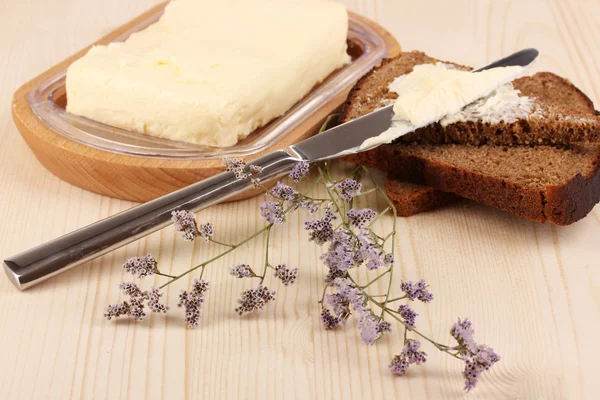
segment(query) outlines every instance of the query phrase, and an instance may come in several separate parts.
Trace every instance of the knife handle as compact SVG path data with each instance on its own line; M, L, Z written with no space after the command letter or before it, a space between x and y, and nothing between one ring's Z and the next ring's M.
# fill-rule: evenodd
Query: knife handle
M170 224L172 211L180 209L199 211L248 189L252 184L249 179L239 180L230 172L224 172L151 201L137 206L11 257L4 260L4 269L12 283L21 291L49 278L141 238ZM253 164L264 168L257 178L265 181L269 180L288 172L299 159L292 156L282 149L252 161Z

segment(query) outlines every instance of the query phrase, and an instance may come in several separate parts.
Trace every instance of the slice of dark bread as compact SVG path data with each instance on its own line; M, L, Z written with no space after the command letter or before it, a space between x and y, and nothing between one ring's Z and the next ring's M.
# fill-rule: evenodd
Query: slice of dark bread
M460 197L453 194L445 192L426 186L411 183L397 179L392 176L388 176L386 183L386 191L389 198L394 204L396 208L397 215L406 217L440 207L458 200Z
M418 184L425 184L435 189L456 194L512 213L527 219L543 223L547 221L560 225L570 224L584 217L600 199L600 143L573 144L564 148L543 145L535 146L502 146L488 145L476 146L452 144L417 144L414 140L410 143L399 143L380 147L371 151L347 157L346 160L383 170L397 179ZM408 72L419 63L436 61L420 53L403 53L397 58L386 61L359 82L352 92L342 112L341 121L345 122L378 108L384 99L393 99L396 95L387 91L387 86L395 77ZM577 91L578 105L565 104L565 109L576 108L580 110L586 104L591 116L593 109L590 101ZM546 97L559 103L560 94L551 89ZM570 96L563 101L576 102Z
M443 126L439 123L434 123L397 139L399 143L460 144L481 145L485 144L506 145L567 145L571 143L600 141L600 113L595 110L592 101L567 80L551 73L539 73L529 77L524 77L513 81L513 87L532 100L532 112L528 118L493 124L480 121L462 121ZM415 65L440 62L419 52L403 53L395 59L386 60L382 65L358 82L350 94L340 122L343 122L372 111L393 101L398 96L387 89L389 85L396 77L410 72ZM454 68L468 70L465 66L444 62Z

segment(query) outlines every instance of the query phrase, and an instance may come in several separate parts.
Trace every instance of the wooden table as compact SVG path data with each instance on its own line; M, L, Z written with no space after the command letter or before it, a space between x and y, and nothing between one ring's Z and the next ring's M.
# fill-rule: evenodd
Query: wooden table
M324 268L319 258L320 249L307 241L297 215L272 237L272 257L300 267L299 283L285 291L280 286L277 302L256 316L239 319L232 309L244 282L231 280L226 270L236 260L261 263L262 241L246 246L206 271L213 285L199 330L185 330L182 322L183 312L177 308L168 317L154 316L141 324L103 320L105 304L117 302L117 284L127 277L119 266L128 257L151 251L157 257L163 270L175 274L216 253L216 247L179 241L171 227L22 293L16 290L5 277L0 277L0 399L131 398L369 398L436 399L462 396L461 363L428 347L429 362L401 378L392 377L386 366L402 345L397 332L372 348L361 344L353 324L333 333L321 329L317 304ZM469 398L597 398L600 387L598 373L600 310L600 206L581 222L564 228L527 222L487 207L465 202L441 210L398 221L397 252L398 268L405 279L426 278L437 298L428 306L418 308L421 329L444 342L449 342L448 329L458 316L469 316L474 322L477 338L495 348L503 358ZM89 193L58 180L37 163L10 119L11 94L21 84L159 1L155 0L54 1L22 0L0 3L0 138L0 254L3 258L132 206L128 203ZM523 47L538 47L542 56L532 69L554 71L569 78L600 105L600 1L453 1L347 0L347 7L383 23L398 39L405 49L420 49L439 58L477 66ZM201 213L200 219L213 221L222 237L241 237L263 224L256 212L260 198L214 207ZM174 307L180 288L189 285L188 281L168 289L168 300ZM377 222L382 229L391 227L391 217ZM372 207L380 206L373 197L366 199Z

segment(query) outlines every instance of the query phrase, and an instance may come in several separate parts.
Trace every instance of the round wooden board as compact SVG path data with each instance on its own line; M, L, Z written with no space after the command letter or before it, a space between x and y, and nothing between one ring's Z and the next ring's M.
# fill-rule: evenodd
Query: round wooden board
M34 114L27 101L28 92L39 82L61 70L88 51L88 47L58 64L18 89L14 96L12 107L13 118L24 139L44 167L60 178L74 185L96 193L116 198L138 202L145 202L216 174L224 170L220 160L186 160L147 158L112 153L87 146L71 140L54 131L46 125ZM300 141L316 133L327 117L337 109L346 99L347 92L341 94L322 107L298 128L269 148L251 156L254 158ZM375 23L363 17L353 14L357 18L367 23L386 40L388 58L397 55L400 51L400 46L391 34ZM100 40L96 44L108 43L127 30L138 21L164 7L166 3L157 6L114 31ZM230 200L237 200L254 196L257 192L249 191Z

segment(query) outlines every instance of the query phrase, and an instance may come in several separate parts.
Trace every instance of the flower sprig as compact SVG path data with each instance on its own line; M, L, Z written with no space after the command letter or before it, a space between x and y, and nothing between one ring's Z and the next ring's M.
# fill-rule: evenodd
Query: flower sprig
M349 177L339 180L333 179L329 162L316 165L318 175L305 193L283 182L278 182L271 189L265 188L259 178L261 168L246 164L240 159L229 158L222 161L228 170L239 179L249 179L256 188L263 187L267 198L260 205L259 212L266 222L265 226L236 244L215 239L215 228L210 222L198 223L195 214L188 210L177 210L172 213L173 226L185 241L199 239L224 248L219 254L177 275L171 275L160 272L157 261L150 255L128 259L123 266L125 271L140 279L153 275L168 279L162 286L143 291L134 283L122 283L120 288L130 300L108 306L104 317L110 319L127 315L137 322L146 319L146 308L155 313L167 313L168 307L160 301L164 287L192 273L198 274L189 290L180 292L178 307L185 309L184 322L189 329L199 326L209 284L203 277L206 268L243 245L261 236L265 237L264 261L257 269L241 261L229 267L229 275L235 278L258 281L256 285L246 289L240 294L234 311L240 315L256 312L263 309L276 298L276 292L264 284L267 278L275 279L285 286L294 285L298 276L298 268L289 268L285 263L272 263L269 254L269 242L274 228L285 223L289 213L304 209L310 217L303 223L309 240L326 249L320 257L324 265L323 290L319 302L322 325L325 329L332 330L345 325L353 317L361 339L366 345L374 345L385 335L392 334L392 322L399 323L402 342L401 351L390 361L389 368L394 375L404 375L411 365L419 365L427 361L427 353L422 349L421 340L428 342L436 349L462 361L464 365L465 390L470 391L475 387L482 373L492 367L500 358L489 346L475 342L472 324L468 319L459 320L450 328L450 335L457 341L455 345L442 344L428 337L417 329L418 315L411 306L412 302L430 303L434 297L425 281L401 281L399 288L401 295L393 296L393 281L395 262L396 210L385 191L380 188L368 169L358 166ZM372 209L355 207L356 199L374 192L384 200L386 207L379 213ZM295 165L289 175L290 180L295 184L308 177L311 167L303 161ZM392 231L380 236L373 228L376 221L390 213L392 217ZM322 185L326 193L325 198L312 197L311 193L317 185ZM369 281L361 283L357 271L364 269L368 271ZM384 292L376 290L378 280L386 282ZM365 188L364 178L370 178L370 188Z

